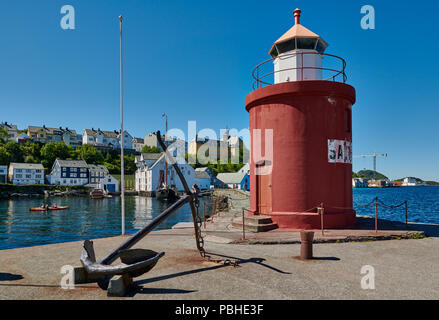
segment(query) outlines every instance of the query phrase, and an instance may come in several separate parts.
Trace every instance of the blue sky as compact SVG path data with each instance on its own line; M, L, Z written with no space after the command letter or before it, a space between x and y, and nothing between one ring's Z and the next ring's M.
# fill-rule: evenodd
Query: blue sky
M256 65L269 57L267 53L273 42L294 24L292 12L298 6L302 11L301 23L324 38L330 44L326 52L343 57L347 62L348 83L357 89L357 102L353 108L353 154L388 153L389 157L377 159L377 170L393 178L412 176L439 181L439 153L437 127L439 116L438 64L437 17L439 5L431 1L405 2L383 1L243 1L114 0L16 1L0 2L1 65L0 90L1 120L15 123L22 129L29 125L66 126L80 131L92 127L111 130L119 128L119 13L124 16L125 127L134 135L143 137L147 132L163 128L162 112L169 113L169 127L186 129L188 120L197 120L197 129L208 128L219 130L226 127L240 129L248 127L248 115L244 107L244 98L252 89L251 72ZM364 30L360 27L361 5L374 5L376 17L376 30ZM74 5L76 15L76 30L62 30L60 8L66 4ZM354 159L354 171L372 168L372 158Z

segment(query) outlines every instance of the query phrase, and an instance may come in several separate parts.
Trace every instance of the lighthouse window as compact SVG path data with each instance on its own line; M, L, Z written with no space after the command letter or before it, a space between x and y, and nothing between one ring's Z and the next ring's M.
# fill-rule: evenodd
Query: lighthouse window
M297 38L297 48L300 49L315 49L316 41L318 39L310 38Z
M316 49L318 52L323 53L326 48L325 44L320 40L318 40L317 44Z
M278 56L278 52L276 46L274 46L270 53L270 55L274 58L276 58Z
M295 39L293 39L288 41L287 41L276 44L276 46L280 54L290 51L297 49L296 48Z

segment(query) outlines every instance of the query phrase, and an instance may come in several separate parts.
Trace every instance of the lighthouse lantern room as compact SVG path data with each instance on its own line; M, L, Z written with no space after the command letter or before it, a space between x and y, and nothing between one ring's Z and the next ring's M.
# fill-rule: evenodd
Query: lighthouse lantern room
M321 37L300 24L300 18L301 10L297 9L294 11L295 25L277 40L272 46L269 53L273 58L274 68L274 83L278 83L291 81L310 80L318 80L322 79L322 66L323 54L328 45Z

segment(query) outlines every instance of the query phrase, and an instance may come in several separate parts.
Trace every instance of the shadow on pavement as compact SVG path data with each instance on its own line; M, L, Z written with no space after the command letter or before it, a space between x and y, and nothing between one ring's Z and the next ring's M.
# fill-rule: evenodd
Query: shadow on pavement
M133 297L137 294L184 294L188 293L197 292L197 290L185 290L179 289L159 288L148 288L136 286L133 291L126 296L127 297Z
M23 279L23 277L22 275L7 273L1 273L0 271L0 281L11 281Z

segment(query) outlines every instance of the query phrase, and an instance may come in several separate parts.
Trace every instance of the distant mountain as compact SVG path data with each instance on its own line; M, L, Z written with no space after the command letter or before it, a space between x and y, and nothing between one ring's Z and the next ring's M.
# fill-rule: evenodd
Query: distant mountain
M360 170L359 172L355 173L353 171L353 177L363 178L367 180L375 179L376 180L388 180L388 177L382 174L383 173L376 172L372 170Z

